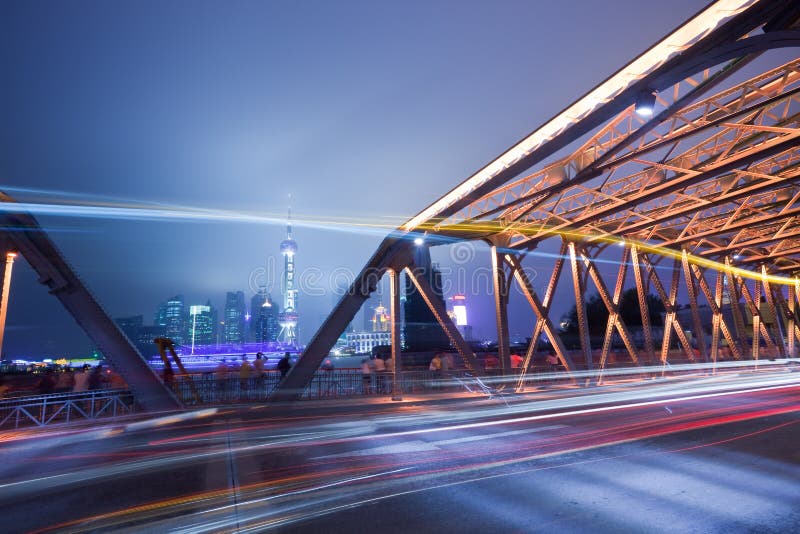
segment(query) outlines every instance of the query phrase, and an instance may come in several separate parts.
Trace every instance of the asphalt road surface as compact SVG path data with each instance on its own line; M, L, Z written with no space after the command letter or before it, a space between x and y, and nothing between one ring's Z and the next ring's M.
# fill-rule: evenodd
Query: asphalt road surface
M217 409L93 428L0 433L0 503L3 509L1 532L371 532L388 533L460 532L798 532L800 522L800 372L785 371L540 392L506 398L412 400L399 405L369 401L287 407Z

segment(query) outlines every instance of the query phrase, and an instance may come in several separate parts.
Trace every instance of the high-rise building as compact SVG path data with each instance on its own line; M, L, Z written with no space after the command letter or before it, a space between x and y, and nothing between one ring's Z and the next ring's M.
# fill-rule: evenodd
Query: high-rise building
M224 314L223 342L227 344L242 344L245 340L245 332L246 312L245 299L243 291L236 291L234 292L227 292Z
M216 320L216 314L208 300L207 305L193 305L189 307L188 338L188 343L192 354L198 346L206 346L214 344Z
M154 315L153 321L153 325L162 327L166 329L167 322L166 318L167 312L167 302L161 302L158 306Z
M281 329L279 339L291 345L296 345L298 336L297 327L298 322L297 303L297 291L295 288L295 273L294 258L298 249L296 241L292 238L291 208L289 208L287 224L287 236L285 240L281 242L280 251L284 258L284 266L283 289L284 293L283 306L283 310L279 315L279 321Z
M405 281L405 288L404 323L403 327L405 348L410 351L447 350L450 346L449 340L427 305L425 300L407 275ZM432 264L429 248L420 244L415 251L415 267L420 274L427 279L433 290L434 296L445 309L445 302L443 298L441 272Z
M280 331L280 326L278 318L279 314L279 307L277 303L273 303L270 295L264 288L263 288L251 298L250 323L251 340L257 343L277 342Z
M391 318L386 307L385 308L381 303L375 308L371 323L371 332L389 332L391 329Z
M170 338L176 345L182 345L187 341L186 336L187 329L186 312L183 297L182 295L176 295L160 306L157 315L163 312L163 318L160 318L163 323L157 323L157 326L164 326L166 337Z

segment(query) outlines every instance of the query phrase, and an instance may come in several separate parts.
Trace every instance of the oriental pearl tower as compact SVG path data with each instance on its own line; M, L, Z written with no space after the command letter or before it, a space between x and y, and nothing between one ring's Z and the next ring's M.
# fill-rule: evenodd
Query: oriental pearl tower
M278 317L278 321L281 328L278 338L281 341L293 346L297 344L297 325L298 321L297 304L297 291L295 288L295 280L294 257L298 248L296 241L292 238L291 209L291 204L288 211L287 228L287 238L280 243L280 251L284 258L284 270L283 287L284 293L283 310Z

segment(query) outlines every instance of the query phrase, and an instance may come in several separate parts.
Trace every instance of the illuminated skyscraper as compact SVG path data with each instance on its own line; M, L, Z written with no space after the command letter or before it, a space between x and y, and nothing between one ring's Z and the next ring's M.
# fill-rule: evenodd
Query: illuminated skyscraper
M466 302L466 296L462 294L457 294L452 297L452 311L448 313L451 317L457 328L461 333L465 340L470 341L472 340L472 327L469 323Z
M277 303L273 303L271 297L265 288L261 288L251 299L250 320L251 340L257 343L277 342L280 331L280 327L278 318L279 314L279 307Z
M295 273L294 258L298 248L296 243L292 236L291 213L291 206L288 213L287 228L287 238L281 242L280 249L281 253L284 257L284 276L283 281L284 301L283 310L279 315L279 322L281 329L279 336L280 340L289 344L295 345L297 341L297 325L298 321L297 304L297 291L295 288Z
M162 326L167 337L171 339L176 345L183 345L186 339L186 314L183 297L182 295L176 295L160 306L157 313L156 322L156 326Z
M193 305L189 307L189 325L188 323L189 338L188 342L192 355L198 346L206 346L214 344L214 335L215 331L216 315L209 301L206 305Z
M244 294L242 291L227 292L224 314L224 319L223 342L230 344L240 344L244 342L245 334L245 320L246 310Z

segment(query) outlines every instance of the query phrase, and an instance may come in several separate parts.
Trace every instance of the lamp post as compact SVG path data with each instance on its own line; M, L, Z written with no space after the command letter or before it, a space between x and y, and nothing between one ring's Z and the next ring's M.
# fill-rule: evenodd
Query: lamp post
M12 251L6 254L6 262L3 281L2 292L2 297L0 301L0 358L2 355L2 350L7 312L11 277L14 259L17 257L17 253Z

